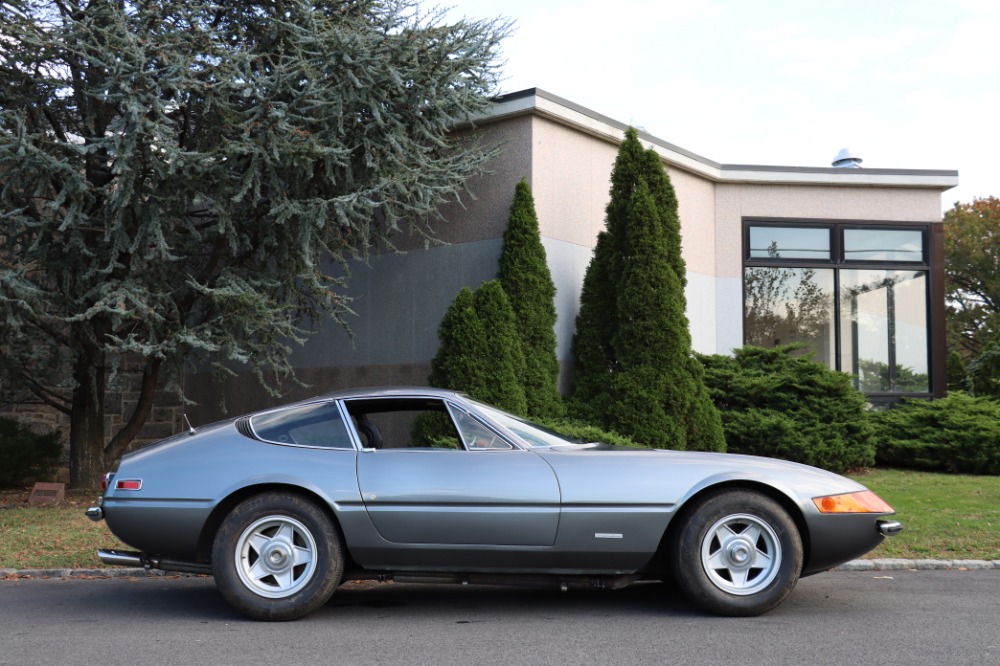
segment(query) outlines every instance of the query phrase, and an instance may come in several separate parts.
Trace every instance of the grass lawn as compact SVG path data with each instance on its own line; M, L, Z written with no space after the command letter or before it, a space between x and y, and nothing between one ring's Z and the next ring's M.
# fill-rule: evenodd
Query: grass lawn
M867 556L915 559L1000 559L1000 477L951 475L893 470L879 470L851 476L872 489L895 508L904 527L904 533L887 541ZM94 555L97 547L128 548L110 533L104 522L94 523L84 516L85 507L95 504L97 493L93 491L68 491L66 500L58 506L32 507L27 504L31 488L0 491L0 569L96 568L103 566Z
M0 569L98 568L104 566L96 557L96 548L128 548L113 536L104 522L93 522L84 515L85 508L96 504L99 491L67 491L65 500L57 506L29 506L30 488L0 491Z
M877 493L897 511L897 518L904 524L904 532L886 541L867 557L921 559L973 559L1000 560L1000 477L940 474L900 470L876 470L867 473L849 475Z

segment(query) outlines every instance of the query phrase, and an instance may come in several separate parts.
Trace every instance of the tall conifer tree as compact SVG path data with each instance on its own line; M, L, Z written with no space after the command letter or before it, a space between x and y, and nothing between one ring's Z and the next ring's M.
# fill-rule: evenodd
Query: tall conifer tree
M601 426L610 427L647 444L682 449L723 450L725 446L721 422L702 381L702 369L693 357L686 313L684 262L682 258L676 195L656 151L643 150L634 129L628 129L611 176L611 198L607 207L607 231L600 236L585 281L573 350L577 384L573 394L573 413L585 418L599 418Z
M559 365L556 354L555 322L556 318L554 299L556 291L547 263L546 252L542 244L537 216L530 187L525 180L521 180L516 187L499 262L498 278L509 299L516 317L517 333L521 343L525 364L522 382L527 401L528 416L550 418L562 416L564 409L558 389Z

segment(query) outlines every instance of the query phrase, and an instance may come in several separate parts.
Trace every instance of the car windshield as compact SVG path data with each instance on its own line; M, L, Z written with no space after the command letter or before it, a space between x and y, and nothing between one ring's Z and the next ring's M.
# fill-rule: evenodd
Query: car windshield
M580 442L560 434L555 431L517 416L513 415L477 401L469 400L482 412L491 419L514 433L532 447L551 447L556 446L579 445Z

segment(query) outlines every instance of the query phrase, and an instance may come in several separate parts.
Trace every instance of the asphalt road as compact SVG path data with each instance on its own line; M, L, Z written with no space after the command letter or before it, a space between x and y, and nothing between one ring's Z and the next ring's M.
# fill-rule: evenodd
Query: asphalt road
M0 581L0 665L178 665L421 664L474 666L480 664L723 664L728 665L891 664L1000 664L1000 569L977 571L830 572L802 580L787 602L764 617L741 619L701 615L662 584L645 584L617 591L560 591L517 588L438 586L364 583L344 585L325 608L293 623L256 623L235 615L216 592L211 577L178 577L122 579L41 579Z

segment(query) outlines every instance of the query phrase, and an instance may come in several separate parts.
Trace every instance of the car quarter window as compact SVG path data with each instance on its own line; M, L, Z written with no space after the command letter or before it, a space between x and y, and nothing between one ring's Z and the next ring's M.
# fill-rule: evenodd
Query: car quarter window
M459 409L454 409L455 421L466 447L470 450L505 449L509 450L514 447L504 440L488 427L467 413Z
M254 434L261 440L272 443L335 449L353 449L353 444L336 402L318 402L253 416L250 421Z

